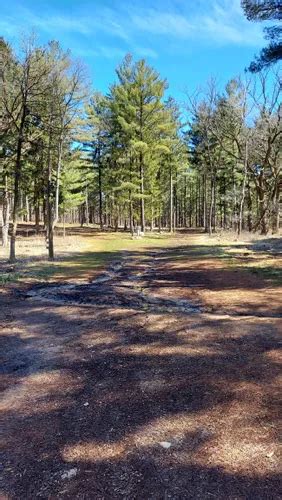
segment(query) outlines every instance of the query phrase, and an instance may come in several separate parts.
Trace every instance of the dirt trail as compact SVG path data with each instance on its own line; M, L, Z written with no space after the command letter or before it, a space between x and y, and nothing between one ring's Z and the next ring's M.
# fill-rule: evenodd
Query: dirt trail
M120 260L112 262L106 270L93 280L87 280L83 283L75 284L62 283L38 285L31 288L26 295L37 300L47 300L55 304L82 305L90 305L99 308L121 308L121 307L157 313L183 313L187 314L205 312L223 315L234 316L282 317L282 312L268 310L264 311L248 308L242 311L237 311L233 308L223 307L219 305L212 307L202 304L200 295L194 292L193 297L189 300L178 295L181 287L182 296L185 289L182 282L180 287L174 282L176 270L163 269L163 262L169 260L171 249L165 250L161 249L157 251L146 251L143 255L127 252L122 255ZM238 287L242 277L236 276ZM193 282L192 287L197 288L197 283Z
M148 310L158 313L180 312L187 313L200 312L200 306L187 300L181 299L164 297L157 297L149 292L158 274L158 257L166 252L161 250L157 252L148 252L140 258L127 253L118 261L112 262L107 270L89 283L79 284L63 284L36 286L27 292L27 296L38 300L47 299L53 303L75 305L79 305L86 304L98 307L107 307L118 308L122 307L144 311Z
M61 284L32 287L29 292L19 290L16 296L8 290L1 298L0 318L1 326L2 383L1 424L3 431L3 470L1 487L3 499L155 499L279 499L278 450L277 424L279 416L278 395L279 358L278 354L279 318L254 316L234 317L225 314L207 313L194 289L186 291L170 266L168 251L146 251L142 256L128 252L94 281L82 284Z

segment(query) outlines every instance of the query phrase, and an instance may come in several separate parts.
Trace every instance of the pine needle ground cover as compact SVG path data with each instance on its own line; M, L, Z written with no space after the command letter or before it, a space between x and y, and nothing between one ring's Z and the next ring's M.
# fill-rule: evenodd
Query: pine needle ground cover
M233 237L210 237L196 232L156 235L135 241L122 233L92 234L86 229L77 234L67 235L68 247L51 265L40 255L40 260L24 253L13 272L18 272L18 280L6 282L1 288L0 308L2 369L1 386L3 393L1 408L5 431L3 453L5 464L2 489L4 498L199 498L274 498L278 489L278 386L279 364L278 337L281 326L279 272L279 238L239 242Z

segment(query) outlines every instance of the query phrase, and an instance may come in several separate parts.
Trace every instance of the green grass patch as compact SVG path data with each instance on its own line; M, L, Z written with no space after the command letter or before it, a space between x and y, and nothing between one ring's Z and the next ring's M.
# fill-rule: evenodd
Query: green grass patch
M45 261L40 263L32 261L28 262L24 272L25 276L42 281L47 281L56 278L56 279L87 278L93 272L108 265L112 261L121 259L124 252L137 253L141 252L148 248L165 246L168 241L168 235L150 235L140 239L132 239L130 235L123 235L119 233L101 234L97 237L88 238L85 245L80 251L76 251L74 242L73 251L69 250L65 256L58 255L58 259L53 262Z
M9 283L13 283L18 281L21 277L21 274L16 272L11 272L13 273L2 273L0 276L0 286L4 286Z
M259 266L255 267L252 267L248 268L248 271L266 280L270 280L272 284L276 286L282 286L282 269L271 266Z

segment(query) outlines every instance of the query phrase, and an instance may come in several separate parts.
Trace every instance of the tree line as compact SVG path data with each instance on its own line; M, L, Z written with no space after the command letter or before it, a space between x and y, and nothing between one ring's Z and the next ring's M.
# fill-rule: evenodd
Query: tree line
M25 40L17 52L2 38L0 42L0 119L0 221L3 246L10 244L10 262L15 261L18 220L33 222L37 232L45 231L50 260L54 258L54 230L58 223L99 224L100 228L122 229L134 232L138 226L141 232L167 229L171 232L180 227L201 227L210 234L218 228L237 230L238 234L244 229L265 233L279 231L279 215L281 128L281 107L279 101L281 84L278 71L265 70L249 77L233 78L222 92L214 80L210 80L204 89L186 97L181 105L167 95L168 83L144 60L136 61L128 54L116 69L116 80L105 95L92 91L81 63L74 61L69 51L64 51L56 41L40 47L32 37Z

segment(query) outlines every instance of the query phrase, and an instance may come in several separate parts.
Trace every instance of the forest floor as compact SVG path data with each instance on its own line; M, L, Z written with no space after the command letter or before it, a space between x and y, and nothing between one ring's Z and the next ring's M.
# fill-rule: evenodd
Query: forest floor
M44 260L44 241L33 236L23 237L19 243L20 261L13 267L0 260L1 283L0 292L1 391L2 464L0 499L7 499L186 499L279 499L278 419L279 415L279 332L281 328L281 238L244 238L239 242L231 235L209 236L191 231L168 235L151 235L139 241L123 234L103 233L72 228L65 239L57 237L58 260L53 265Z

